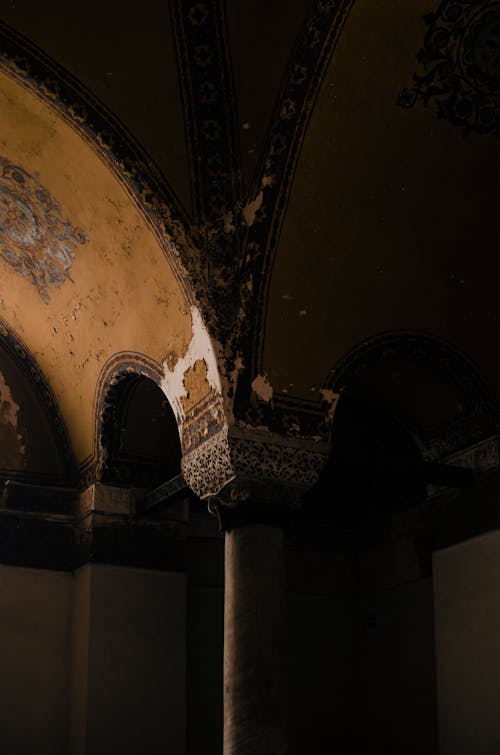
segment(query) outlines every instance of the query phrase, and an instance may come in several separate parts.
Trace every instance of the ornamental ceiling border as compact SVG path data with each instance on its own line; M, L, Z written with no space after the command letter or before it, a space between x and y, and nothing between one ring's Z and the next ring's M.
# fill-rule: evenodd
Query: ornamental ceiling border
M252 280L246 303L249 313L245 319L254 321L254 331L245 333L244 357L248 378L261 371L270 282L273 267L300 152L317 97L331 58L355 0L315 0L287 66L280 91L270 123L250 197L261 202L253 223L247 232L245 241L246 257L245 280Z
M199 265L196 271L199 296L204 309L211 312L211 318L217 327L217 337L221 341L232 345L239 306L238 292L240 243L242 230L239 214L242 202L241 158L238 131L238 118L233 78L224 0L173 0L170 5L189 154L189 166L194 215L193 233L201 252Z
M36 399L44 412L50 428L53 429L57 448L63 460L67 463L71 478L76 474L77 464L73 452L70 436L53 392L47 380L39 367L35 358L28 347L6 321L0 317L0 344L13 360L29 384L34 390Z
M419 101L426 107L432 103L435 108L437 117L462 128L464 135L474 133L500 136L500 59L498 53L500 46L500 3L496 0L442 0L435 11L422 17L427 27L421 50L416 54L420 70L413 75L413 83L401 91L397 101L402 108L411 108Z
M151 158L124 126L82 83L23 36L0 20L0 70L13 79L54 111L86 141L104 162L127 193L153 233L190 303L194 303L195 297L192 280L196 280L196 266L197 254L193 240L188 232L189 220L174 192Z
M172 25L176 44L179 73L189 147L194 216L195 224L209 220L223 222L223 217L237 205L241 198L241 170L236 107L225 12L219 0L204 0L188 3L183 0L174 0L171 4Z

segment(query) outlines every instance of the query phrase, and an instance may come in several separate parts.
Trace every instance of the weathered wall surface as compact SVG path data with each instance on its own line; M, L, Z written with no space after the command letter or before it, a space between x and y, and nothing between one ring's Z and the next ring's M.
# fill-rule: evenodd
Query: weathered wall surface
M84 672L73 681L73 713L71 751L74 755L119 752L125 754L142 751L161 754L166 748L177 754L185 751L185 668L186 610L185 575L104 565L88 565L82 568L87 574L78 576L79 582L75 584L75 611L73 615L73 668Z
M148 753L164 752L165 745L177 754L185 751L185 659L186 625L185 576L180 574L94 565L84 567L75 575L14 567L0 566L0 663L2 671L0 689L0 739L3 751L17 755L66 755L76 753L136 752L145 748Z
M499 637L500 615L500 534L498 530L434 553L435 602L440 753L444 755L465 755L472 752L482 755L496 755L499 749L500 727L498 712L498 701L500 697L500 646Z
M358 732L359 753L368 751L381 755L404 752L410 755L438 755L438 745L434 621L432 576L423 573L415 548L410 540L403 539L395 543L367 552L360 560L360 644L361 688L360 701L363 725Z
M68 574L0 565L0 739L2 752L20 755L66 755L67 747L69 643L72 577Z
M191 339L191 316L186 298L157 241L122 186L87 143L57 115L9 77L0 74L0 156L6 159L0 181L2 192L2 249L9 248L0 261L2 288L0 295L0 315L9 323L31 351L57 397L79 461L91 453L93 446L93 399L98 376L105 362L119 351L137 351L161 363L171 354L175 360L185 353ZM51 245L46 244L50 231Z
M288 548L287 553L287 656L288 717L290 752L294 754L329 752L350 753L354 751L357 712L359 708L359 645L357 580L355 562L348 556L304 549Z

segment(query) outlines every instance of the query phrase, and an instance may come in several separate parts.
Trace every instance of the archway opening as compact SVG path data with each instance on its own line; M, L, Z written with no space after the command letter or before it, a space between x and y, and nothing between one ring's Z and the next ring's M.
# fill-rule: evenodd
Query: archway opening
M181 474L181 448L175 416L168 400L159 386L150 378L134 373L118 377L108 391L103 418L101 441L103 452L103 462L100 481L106 484L151 489Z

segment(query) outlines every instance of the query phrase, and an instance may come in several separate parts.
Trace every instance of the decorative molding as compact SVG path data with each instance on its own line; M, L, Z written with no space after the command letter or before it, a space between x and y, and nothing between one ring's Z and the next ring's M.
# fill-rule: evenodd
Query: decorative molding
M226 426L189 452L183 455L181 466L184 478L191 489L199 498L203 499L218 495L225 486L232 481L235 477L228 440L228 432Z
M80 487L84 489L101 479L106 470L108 451L102 444L102 439L113 437L116 414L118 394L123 386L123 382L138 377L147 377L160 386L163 374L162 366L154 360L138 352L131 352L125 351L114 354L102 368L95 390L93 403L94 409L94 449L91 455L80 464ZM141 482L134 480L135 485Z
M202 499L221 495L233 504L251 498L279 500L283 498L289 503L297 503L302 493L314 485L328 457L329 447L327 443L316 440L282 437L268 432L233 428L229 432L226 427L183 457L182 466L184 477L193 491Z
M238 262L241 233L241 223L237 217L241 203L241 171L237 119L236 98L234 93L225 6L222 0L175 0L171 3L172 23L176 45L178 67L189 151L191 180L195 223L193 229L199 248L198 260L190 268L200 304L204 312L210 312L209 319L212 325L212 335L226 345L235 341L235 328L239 307L238 283L240 270ZM228 351L234 351L235 347L231 345Z
M435 106L437 115L462 128L466 134L471 132L500 136L500 3L496 0L442 0L434 12L423 17L427 27L422 50L416 55L422 71L413 75L413 84L399 93L398 104L403 107L413 107L418 100L425 106L432 102Z
M183 494L184 497L190 497L190 491L182 474L179 474L153 490L149 492L142 498L137 501L137 513L142 515L154 509L163 503L168 505L179 499L179 494Z
M247 430L243 432L233 427L230 437L231 451L234 467L241 477L260 481L277 481L302 488L305 490L314 485L328 457L329 445L322 441L280 436L270 433Z
M241 172L236 111L224 4L217 0L206 0L191 2L175 0L171 3L172 21L176 43L179 74L190 153L190 162L195 222L213 221L223 225L223 219L241 200Z

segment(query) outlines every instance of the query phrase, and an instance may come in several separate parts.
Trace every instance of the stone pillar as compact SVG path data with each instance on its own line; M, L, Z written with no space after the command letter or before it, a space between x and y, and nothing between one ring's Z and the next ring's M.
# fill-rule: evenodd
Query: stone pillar
M224 755L280 755L287 751L286 736L284 671L283 647L284 643L284 536L281 527L265 524L248 524L226 531L225 540L224 673Z
M212 500L210 506L217 511L221 527L225 532L224 701L224 755L280 755L287 751L283 648L285 643L284 588L284 526L294 508L300 507L303 493L315 483L327 457L328 445L315 438L291 438L259 430L222 427L209 433L210 422L206 419L197 434L194 421L189 426L189 444L183 444L182 470L187 483L200 498ZM193 442L198 438L205 438L200 444Z

